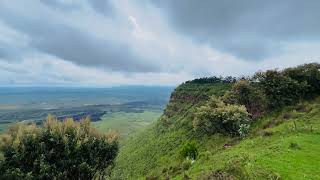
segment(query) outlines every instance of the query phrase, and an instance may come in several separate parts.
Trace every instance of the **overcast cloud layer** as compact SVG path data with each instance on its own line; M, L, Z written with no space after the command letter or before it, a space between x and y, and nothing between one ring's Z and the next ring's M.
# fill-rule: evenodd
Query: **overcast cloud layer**
M314 0L303 1L295 0L266 1L254 0L233 1L205 0L200 1L190 0L147 0L143 1L133 0L32 0L28 1L10 0L1 0L0 5L0 85L76 85L107 86L123 84L175 85L183 81L197 77L215 75L247 75L259 70L270 68L282 68L309 62L320 62L319 52L320 44L319 34L320 30L320 10L320 1Z

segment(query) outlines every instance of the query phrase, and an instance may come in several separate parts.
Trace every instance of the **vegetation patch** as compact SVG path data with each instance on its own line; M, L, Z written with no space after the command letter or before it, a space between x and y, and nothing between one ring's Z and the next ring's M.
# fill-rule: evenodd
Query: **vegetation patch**
M113 163L118 151L118 138L116 134L103 134L99 133L94 129L90 127L90 119L85 119L80 122L76 122L71 119L67 119L62 122L50 115L42 128L35 125L30 125L18 124L14 126L5 134L1 135L0 140L0 146L3 157L0 163L0 179L84 179L103 178L110 174Z

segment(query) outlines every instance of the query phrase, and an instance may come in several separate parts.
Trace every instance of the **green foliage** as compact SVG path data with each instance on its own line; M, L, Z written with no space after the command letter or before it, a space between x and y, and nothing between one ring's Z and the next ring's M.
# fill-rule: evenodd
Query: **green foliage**
M235 83L230 91L227 91L223 97L224 102L228 103L229 104L236 104L245 105L248 111L255 119L262 116L263 114L266 110L267 106L267 102L266 97L262 90L261 90L255 85L247 80L241 80L236 83Z
M239 105L232 105L226 104L220 99L213 96L209 100L206 105L200 107L195 114L195 118L193 122L194 128L198 132L206 134L212 134L219 133L236 136L242 135L243 137L249 128L251 123L250 115L246 110L245 106Z
M118 152L118 143L116 134L103 134L99 133L94 129L90 127L90 120L86 119L79 122L75 122L71 119L67 119L61 122L54 117L50 115L44 124L44 127L40 128L34 125L30 125L18 124L10 129L7 134L1 135L1 150L5 158L0 161L0 179L89 179L105 177L111 171L107 169L110 168Z
M179 153L182 158L187 158L193 160L195 160L197 158L198 154L198 150L196 146L196 143L194 142L188 142L184 144L180 150Z
M249 138L239 141L234 145L226 150L222 149L217 152L210 153L205 157L199 156L198 159L186 173L195 179L201 179L201 174L209 174L219 172L224 172L238 179L319 179L320 163L320 157L318 156L320 149L319 135L320 129L320 99L304 104L307 108L312 110L308 112L298 112L297 116L291 117L279 124L266 128L265 125L277 119L282 118L283 115L292 111L297 107L288 107L277 113L266 114L263 119L258 119L253 126L256 126L257 134L252 134ZM264 136L258 132L265 131L272 132L272 136ZM298 131L293 128L292 120L296 121L297 126L300 127ZM211 144L211 146L218 146L213 142L207 141L206 144ZM308 121L313 125L313 131L310 130L310 125ZM212 151L209 147L207 151Z
M293 68L289 68L285 69L283 73L287 76L301 83L304 82L308 82L306 83L310 86L309 90L309 93L314 95L315 94L319 94L320 90L320 64L316 63L309 63L311 64L306 64Z
M231 88L232 84L228 83L217 83L197 84L189 82L191 83L185 83L176 88L174 92L172 93L171 98L167 106L164 111L164 115L161 118L162 125L166 128L163 129L168 130L168 127L175 129L180 128L186 129L184 128L192 129L192 121L195 108L199 107L205 103L211 96L222 96L225 92ZM162 127L157 128L161 129Z
M208 84L225 83L234 83L236 80L237 79L231 76L225 77L226 78L213 76L212 77L208 77L200 78L189 81L186 82L186 84L192 83L201 84Z
M304 97L305 97L306 93L307 93L310 86L305 81L301 82L300 82L289 77L285 75L281 72L274 70L269 70L269 71L257 73L254 77L255 80L259 82L260 87L262 88L265 93L268 100L269 106L272 109L286 106L287 105L291 105L296 103Z

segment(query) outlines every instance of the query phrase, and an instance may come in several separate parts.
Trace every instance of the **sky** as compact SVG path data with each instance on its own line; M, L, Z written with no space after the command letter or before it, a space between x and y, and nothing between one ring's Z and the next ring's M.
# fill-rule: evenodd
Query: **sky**
M303 1L299 0L243 0L239 1L229 0L126 0L31 0L27 1L15 0L0 0L0 86L103 86L126 85L176 85L191 79L206 76L233 76L250 75L257 71L276 68L280 69L305 63L320 62L320 10L320 1L316 0Z

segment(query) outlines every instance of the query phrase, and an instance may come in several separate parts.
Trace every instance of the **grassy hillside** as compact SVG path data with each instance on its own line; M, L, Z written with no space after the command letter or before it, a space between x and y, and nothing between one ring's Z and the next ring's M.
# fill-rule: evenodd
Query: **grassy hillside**
M183 143L191 139L197 139L194 135L192 128L192 117L194 109L202 104L212 95L221 95L232 86L230 83L221 82L223 83L209 83L201 84L191 83L183 84L176 89L172 95L169 103L162 116L158 121L142 132L124 142L121 150L118 156L116 166L114 170L114 179L130 179L143 178L149 174L158 174L166 168L179 168L181 162L177 152ZM224 142L223 138L218 138L219 141ZM177 164L173 163L177 160Z
M255 130L250 136L244 140L240 141L235 140L230 143L226 142L231 145L225 148L222 143L213 139L206 143L206 147L201 150L203 154L185 173L192 177L206 176L212 172L223 171L235 177L249 177L252 179L263 179L267 178L274 179L278 177L285 179L319 179L320 163L318 153L320 149L320 97L319 99L303 104L304 110L300 110L300 106L288 107L282 111L268 116L258 121L256 125ZM218 148L214 151L211 146Z
M298 103L292 100L292 105L285 105L274 109L261 117L254 120L251 126L249 134L244 138L219 134L207 135L201 135L195 132L192 123L198 107L202 106L212 95L221 96L233 87L234 81L229 80L220 82L198 81L190 81L179 86L171 96L170 102L159 120L148 128L124 142L117 158L112 178L117 179L162 179L168 178L173 179L287 179L319 179L320 163L318 153L320 149L320 98L305 98ZM187 142L195 142L199 155L195 161L180 157L179 153ZM284 93L279 98L286 97L284 103L291 101ZM290 80L289 86L297 85ZM285 88L278 90L284 92ZM277 83L274 84L278 88Z

